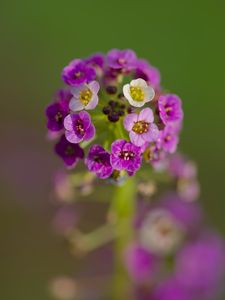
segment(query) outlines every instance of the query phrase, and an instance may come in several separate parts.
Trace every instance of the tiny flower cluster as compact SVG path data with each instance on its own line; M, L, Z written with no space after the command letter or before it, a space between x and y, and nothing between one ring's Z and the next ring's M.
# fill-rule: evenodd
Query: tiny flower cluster
M66 166L70 168L75 167L79 160L83 159L88 170L95 173L97 177L103 179L110 178L116 180L122 173L132 177L145 161L153 166L163 160L167 155L176 151L183 118L182 104L180 98L174 94L165 93L160 86L160 76L159 71L144 60L137 57L134 51L128 49L124 50L112 49L106 55L99 53L84 59L76 59L70 62L62 71L62 79L67 86L57 93L55 101L46 108L47 124L50 137L56 139L55 151L63 160Z
M168 194L155 205L151 205L142 217L140 224L136 225L136 232L135 241L127 247L124 256L124 262L133 284L136 288L137 295L136 299L141 300L178 300L203 300L214 299L220 291L223 281L225 273L225 247L224 242L218 234L203 226L203 216L202 211L198 204L181 201L180 196L176 194Z

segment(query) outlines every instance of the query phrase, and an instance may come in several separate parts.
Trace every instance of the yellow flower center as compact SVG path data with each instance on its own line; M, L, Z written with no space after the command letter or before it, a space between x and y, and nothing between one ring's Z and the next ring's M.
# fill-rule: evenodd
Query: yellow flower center
M85 106L89 103L91 99L93 94L91 90L89 89L85 89L84 91L83 89L80 93L80 100Z
M144 101L144 94L143 90L139 87L133 86L130 87L130 92L131 96L134 100L139 102Z
M139 121L135 123L132 129L134 132L139 134L146 133L148 131L149 123L143 121Z

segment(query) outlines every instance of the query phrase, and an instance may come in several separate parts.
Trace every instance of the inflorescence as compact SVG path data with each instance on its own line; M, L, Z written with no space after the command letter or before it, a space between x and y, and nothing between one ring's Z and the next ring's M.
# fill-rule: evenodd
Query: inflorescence
M61 157L68 168L72 168L76 166L79 160L83 160L88 170L95 173L97 177L104 179L108 178L116 180L122 176L133 176L144 162L158 168L168 155L175 152L179 139L179 134L182 127L183 112L181 100L177 95L165 93L160 84L160 76L159 71L145 60L137 57L134 51L112 49L106 55L96 54L86 59L76 59L70 62L62 71L62 78L67 86L58 92L53 102L46 108L47 124L50 137L56 139L55 151L57 155Z

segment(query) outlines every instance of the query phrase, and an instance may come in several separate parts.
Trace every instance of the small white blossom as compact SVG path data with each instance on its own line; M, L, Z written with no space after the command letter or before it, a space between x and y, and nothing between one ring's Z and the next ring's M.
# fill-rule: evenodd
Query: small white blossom
M140 233L140 241L143 246L147 249L153 253L161 255L166 255L171 253L176 250L180 243L182 239L184 232L180 226L168 211L164 210L159 210L157 209L149 213L144 222L141 228Z
M93 81L88 84L83 84L80 86L71 88L71 92L73 96L74 97L70 100L69 107L73 112L80 111L84 109L88 110L92 110L93 109L97 106L98 102L98 94L100 87L99 83L97 81Z
M154 89L150 86L148 85L146 81L140 78L131 81L130 84L127 84L123 86L123 93L126 99L129 101L130 105L134 106L135 107L142 107L145 103L149 102L154 98L155 94L155 93Z

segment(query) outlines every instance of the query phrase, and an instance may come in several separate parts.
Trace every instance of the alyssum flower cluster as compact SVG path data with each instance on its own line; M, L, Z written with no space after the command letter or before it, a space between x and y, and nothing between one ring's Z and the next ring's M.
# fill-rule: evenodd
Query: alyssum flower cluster
M117 179L123 174L130 176L134 175L144 162L156 166L165 159L167 153L172 153L176 151L183 118L182 104L180 99L177 95L164 93L160 85L160 75L158 70L150 65L147 61L137 57L134 51L113 49L106 54L96 54L88 58L72 60L62 71L62 78L67 87L58 92L55 100L46 108L47 125L50 135L56 139L55 151L63 160L67 167L72 168L82 159L90 172L94 172L98 177L104 179L108 178Z

